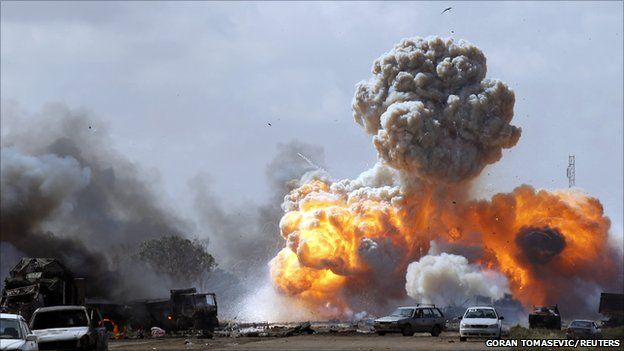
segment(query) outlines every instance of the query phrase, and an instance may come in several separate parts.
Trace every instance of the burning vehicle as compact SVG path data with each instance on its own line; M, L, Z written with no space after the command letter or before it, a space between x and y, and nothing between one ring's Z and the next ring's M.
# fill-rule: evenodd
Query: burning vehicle
M79 350L102 351L108 350L108 336L100 315L98 311L94 309L89 309L83 306L56 306L52 307L43 307L36 310L33 315L31 320L30 327L35 335L38 337L39 350Z
M431 333L432 336L439 336L442 331L446 329L446 321L444 316L440 310L434 305L419 305L410 307L400 307L388 316L374 320L374 328L378 335L382 336L388 333L399 332L404 336L412 336L416 332L422 332Z
M158 326L163 328L168 331L176 331L192 329L204 332L212 332L219 324L217 316L217 306L216 295L213 293L198 293L196 288L190 288L186 289L178 289L170 290L170 299L159 299L133 302L129 304L131 313L130 324L135 328L149 329L154 326Z
M40 307L71 304L82 305L85 300L84 279L74 277L72 273L58 260L50 258L22 258L16 266L10 271L9 276L5 280L5 284L0 301L0 307L5 311L22 315L28 320L34 310Z
M561 317L559 312L558 305L552 306L535 306L533 312L529 316L529 326L531 329L538 328L554 329L559 330L561 329Z

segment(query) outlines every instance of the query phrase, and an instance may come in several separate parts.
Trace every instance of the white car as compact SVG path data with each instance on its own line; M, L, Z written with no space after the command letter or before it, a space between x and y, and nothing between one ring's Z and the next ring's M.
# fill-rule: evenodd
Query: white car
M106 330L102 323L101 317L97 311L83 306L55 306L51 307L43 307L36 310L31 319L30 327L37 336L40 350L75 350L104 351L108 350L108 338Z
M37 335L32 334L26 322L22 316L14 314L6 314L2 313L0 316L0 350L31 351L38 351Z
M485 306L469 307L461 318L460 316L460 341L466 341L467 337L490 338L500 338L502 334L502 324L503 316L499 316L497 312L493 307Z

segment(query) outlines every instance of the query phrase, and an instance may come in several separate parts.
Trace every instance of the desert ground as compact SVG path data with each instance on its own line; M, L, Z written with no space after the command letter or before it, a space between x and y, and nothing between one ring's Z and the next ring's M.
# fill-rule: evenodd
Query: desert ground
M302 335L287 337L241 337L237 338L223 337L216 337L212 339L193 339L175 338L110 341L108 350L129 351L168 351L189 349L194 350L481 350L485 349L484 340L478 339L460 343L458 334L453 332L447 332L436 338L426 334L418 334L412 337L404 337L397 334L381 336L370 334L351 333L345 334L324 334ZM510 350L506 348L497 348L497 350Z

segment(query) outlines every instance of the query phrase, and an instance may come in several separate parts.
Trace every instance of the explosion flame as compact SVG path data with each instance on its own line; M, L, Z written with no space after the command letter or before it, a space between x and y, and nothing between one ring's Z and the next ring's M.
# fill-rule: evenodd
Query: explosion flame
M346 316L358 309L372 308L409 295L424 302L439 301L439 291L454 291L462 297L476 292L497 299L508 291L526 307L557 302L561 305L581 304L585 297L574 286L580 282L593 288L613 286L617 270L616 259L607 243L610 224L599 201L576 190L555 191L537 190L525 184L508 194L497 194L489 201L469 199L470 183L484 168L502 158L502 149L514 147L522 131L511 124L515 94L503 82L486 79L486 58L478 48L466 42L434 37L404 40L374 62L372 79L358 84L353 103L354 119L371 135L379 157L379 163L353 180L331 181L324 172L316 171L304 176L295 190L285 197L280 231L287 244L270 263L273 282L279 293L294 297L310 309L328 316ZM432 244L444 254L434 256Z

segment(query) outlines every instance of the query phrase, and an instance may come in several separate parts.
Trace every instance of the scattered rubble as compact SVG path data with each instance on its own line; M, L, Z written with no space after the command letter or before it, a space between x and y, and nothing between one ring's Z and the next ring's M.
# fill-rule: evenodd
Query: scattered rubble
M157 327L153 327L150 329L151 333L151 337L154 338L160 338L165 337L165 330L164 330L161 328Z
M373 323L368 320L362 320L360 321L326 321L310 322L272 323L265 322L257 323L236 323L233 321L226 323L221 330L215 330L215 336L236 338L241 337L287 337L306 334L325 333L353 334L357 333L366 334L374 333Z

